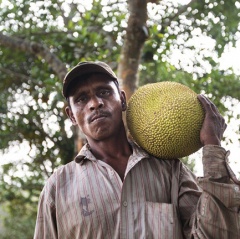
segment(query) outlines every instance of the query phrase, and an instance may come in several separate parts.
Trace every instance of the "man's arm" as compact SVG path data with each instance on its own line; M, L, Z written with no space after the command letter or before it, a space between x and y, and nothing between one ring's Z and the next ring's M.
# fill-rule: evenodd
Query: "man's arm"
M228 152L220 146L222 137L226 127L224 119L220 114L214 104L204 96L200 95L198 97L205 111L205 119L199 136L203 146L203 161L204 177L199 179L199 185L203 191L198 201L194 206L194 199L196 202L197 196L193 189L196 187L194 180L191 186L191 176L188 170L183 167L182 170L180 180L179 206L180 214L183 224L184 232L186 238L203 238L234 239L240 238L240 225L239 221L240 215L239 211L240 201L240 189L237 180L232 180L233 174L227 163ZM189 209L186 208L189 203Z
M227 159L228 153L222 148L218 146L205 146L203 153L203 157L204 177L199 178L199 184L203 190L203 192L198 203L194 223L192 230L193 238L212 238L235 239L240 238L240 199L240 187L231 179L227 165Z

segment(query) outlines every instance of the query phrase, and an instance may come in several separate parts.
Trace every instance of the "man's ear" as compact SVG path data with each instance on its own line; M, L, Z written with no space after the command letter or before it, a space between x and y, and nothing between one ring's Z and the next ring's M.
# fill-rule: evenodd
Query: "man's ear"
M121 96L120 94L122 105L122 111L126 111L127 108L126 95L124 91L121 91Z
M77 123L71 109L68 105L65 109L65 111L71 121L73 125L77 125Z

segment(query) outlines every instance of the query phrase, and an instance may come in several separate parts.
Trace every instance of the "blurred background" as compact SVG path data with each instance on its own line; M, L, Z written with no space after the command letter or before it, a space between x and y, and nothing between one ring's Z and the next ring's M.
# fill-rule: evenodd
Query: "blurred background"
M169 80L183 83L198 93L203 93L215 103L229 124L225 134L223 145L231 151L230 164L239 179L240 171L240 64L240 2L233 0L191 0L88 0L44 0L0 0L0 7L0 136L0 239L13 238L24 239L33 237L39 195L47 178L60 166L72 161L74 156L85 142L83 135L76 129L72 127L64 112L66 103L61 93L63 79L66 72L80 61L93 60L104 61L110 65L121 80L121 86L126 91L128 100L139 86L149 83ZM198 175L202 177L201 150L182 160Z

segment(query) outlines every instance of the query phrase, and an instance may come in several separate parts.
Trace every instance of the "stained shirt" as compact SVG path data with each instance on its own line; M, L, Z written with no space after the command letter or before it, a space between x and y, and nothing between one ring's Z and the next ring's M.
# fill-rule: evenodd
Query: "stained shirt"
M41 193L35 230L35 239L50 239L54 238L69 239L124 239L158 238L162 239L201 238L228 238L235 239L240 238L240 216L239 212L240 198L240 188L237 181L232 180L233 174L227 164L228 153L222 148L218 146L204 146L203 151L203 159L204 177L197 179L191 171L179 160L164 160L155 158L132 143L133 153L129 158L123 182L112 167L100 160L96 159L86 145L82 148L75 160L57 170L48 180Z

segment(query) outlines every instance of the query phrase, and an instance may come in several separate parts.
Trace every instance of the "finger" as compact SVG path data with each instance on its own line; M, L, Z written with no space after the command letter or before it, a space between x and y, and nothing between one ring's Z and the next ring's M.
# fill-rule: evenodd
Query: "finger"
M222 126L223 132L226 130L227 126L228 125L224 122L226 121L224 120L222 125L224 126Z
M218 109L212 101L204 95L202 94L197 96L199 97L198 98L202 104L205 110L208 111L207 109L210 109L214 112L212 113L219 114L220 114Z
M211 108L209 101L204 95L201 94L197 96L197 97L201 104L206 114L207 113L208 113Z
M198 98L204 108L206 114L210 116L212 115L213 116L217 118L215 119L218 119L219 124L219 128L220 126L223 133L227 127L227 125L224 118L220 113L218 109L212 101L210 100L205 96L201 94L202 95L198 95Z

